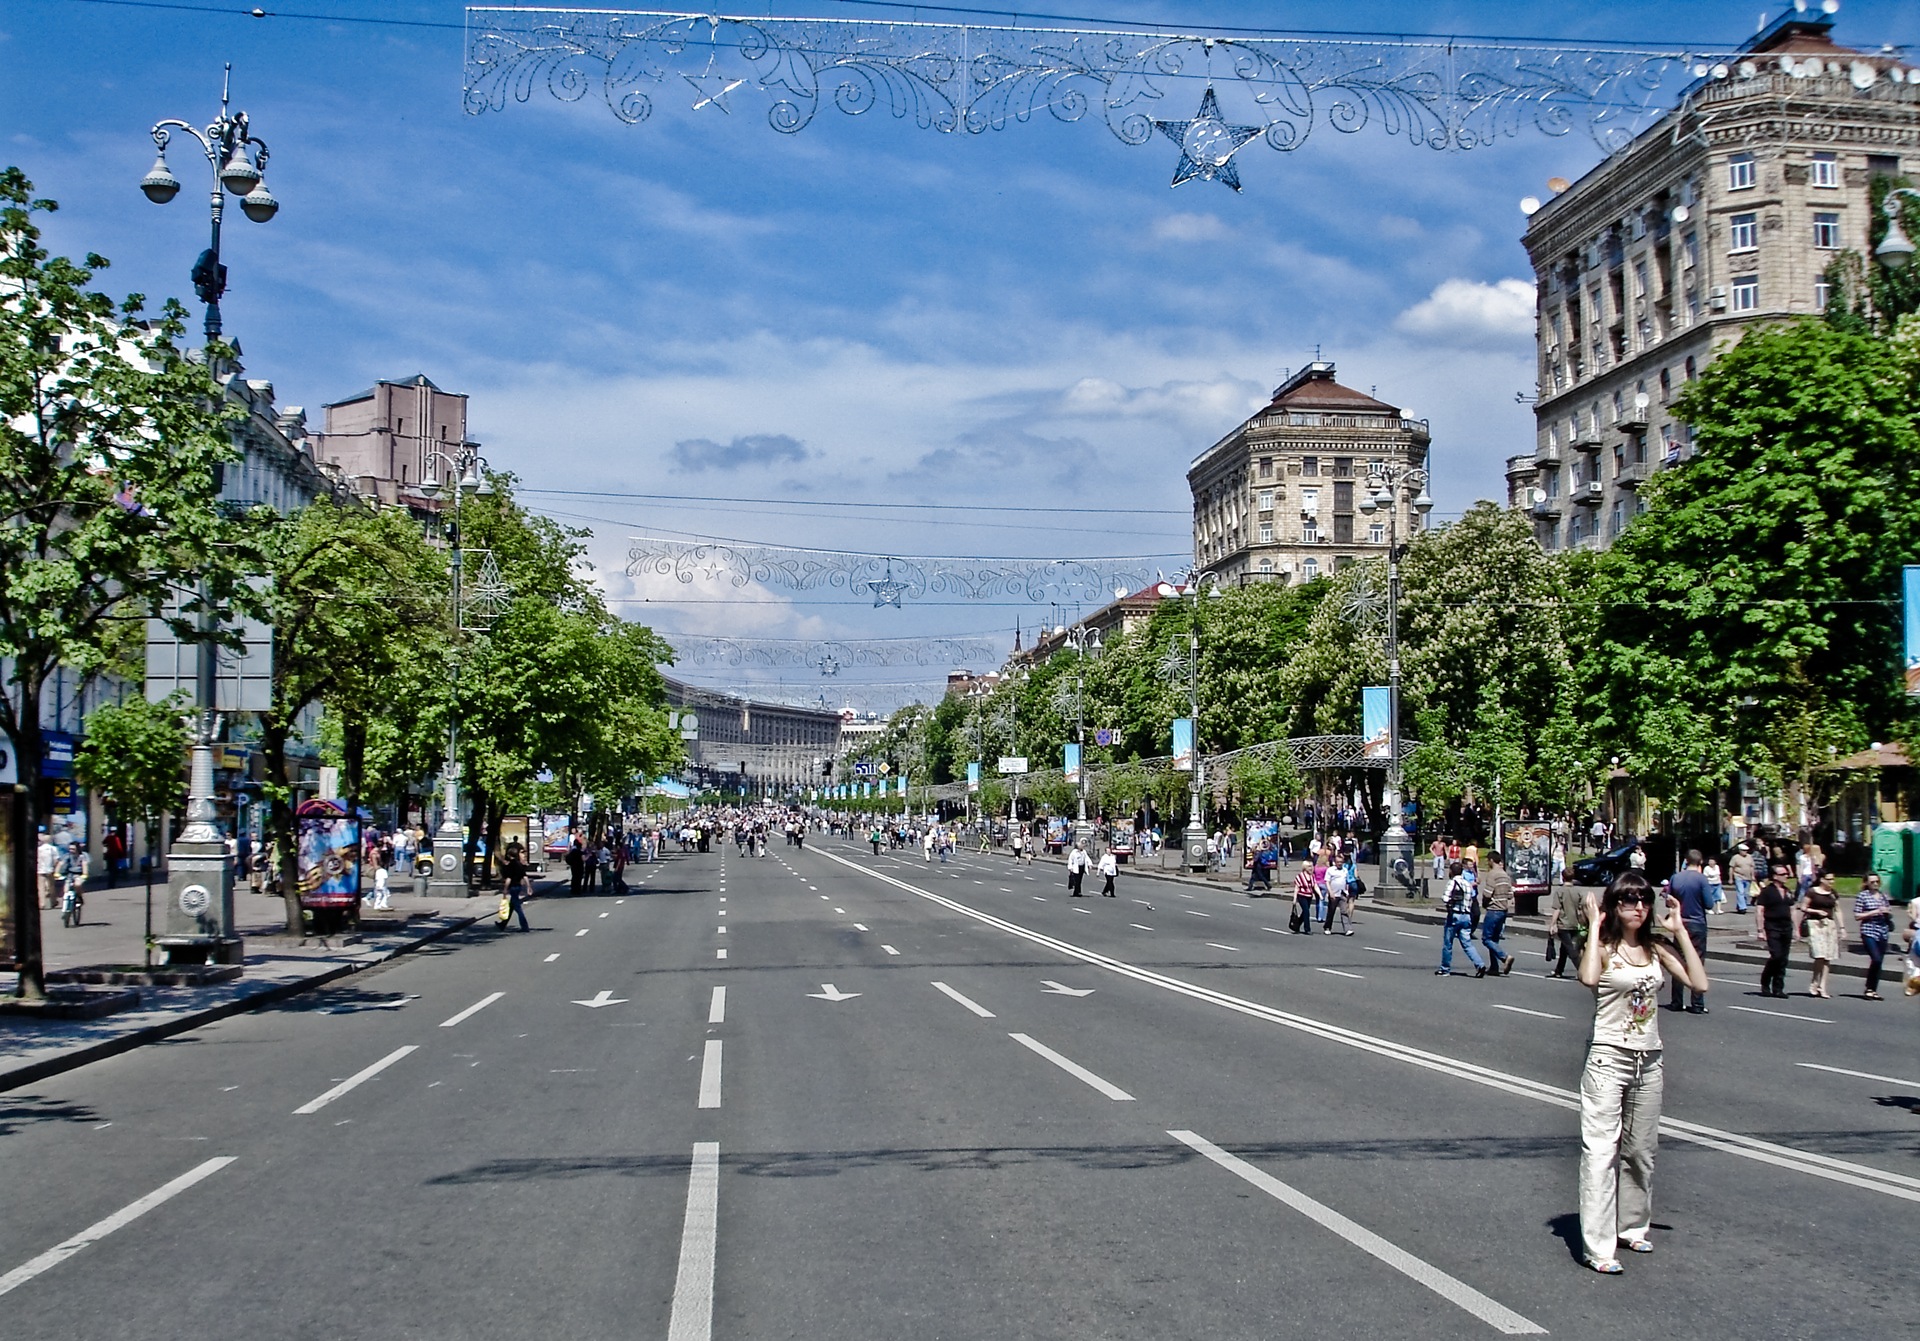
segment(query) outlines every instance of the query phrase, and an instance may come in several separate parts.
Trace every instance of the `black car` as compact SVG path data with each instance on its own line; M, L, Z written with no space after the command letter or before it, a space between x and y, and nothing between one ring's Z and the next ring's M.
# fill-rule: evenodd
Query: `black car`
M1616 876L1630 867L1630 855L1640 844L1635 840L1620 845L1606 852L1577 860L1572 864L1572 879L1576 885L1607 885Z

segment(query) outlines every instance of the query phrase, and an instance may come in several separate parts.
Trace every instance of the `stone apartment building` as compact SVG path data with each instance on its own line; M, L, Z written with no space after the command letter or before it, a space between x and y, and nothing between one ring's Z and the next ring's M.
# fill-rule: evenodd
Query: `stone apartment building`
M402 499L419 504L418 485L429 478L444 479L448 468L438 461L428 470L428 454L436 450L451 458L467 439L467 396L442 390L422 373L405 379L377 381L370 389L324 406L325 430L314 436L316 457L333 465L358 493L391 504Z
M1535 449L1506 463L1510 505L1529 509L1543 548L1605 547L1642 506L1637 493L1654 471L1687 458L1689 429L1670 412L1674 398L1717 354L1756 324L1820 312L1829 298L1825 272L1844 250L1869 251L1872 180L1899 174L1920 149L1920 78L1892 56L1862 54L1834 43L1830 13L1789 11L1688 90L1680 104L1636 140L1533 212L1523 240L1536 272L1538 374Z
M1253 581L1302 582L1340 570L1361 559L1385 555L1388 545L1388 514L1384 508L1368 517L1356 506L1371 476L1387 465L1413 469L1425 466L1431 441L1427 421L1407 418L1402 409L1338 383L1333 362L1316 361L1292 376L1275 391L1271 402L1194 460L1187 475L1193 500L1194 555L1200 569L1216 573L1223 583L1243 585ZM1397 501L1399 538L1404 542L1419 528L1419 519L1404 496Z

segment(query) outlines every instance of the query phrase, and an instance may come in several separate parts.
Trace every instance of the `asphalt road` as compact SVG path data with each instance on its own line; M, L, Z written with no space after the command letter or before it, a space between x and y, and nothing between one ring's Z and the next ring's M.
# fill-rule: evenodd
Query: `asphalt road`
M1122 875L1117 899L1067 899L1060 869L965 855L945 864L823 841L749 860L727 850L636 869L633 892L539 902L533 935L476 930L329 989L0 1096L0 1330L7 1336L566 1338L1197 1338L1656 1334L1746 1338L1889 1336L1911 1327L1913 1245L1920 1239L1920 1065L1913 1002L1761 1000L1744 981L1716 980L1708 1017L1665 1015L1668 1120L1656 1183L1656 1252L1606 1280L1575 1263L1575 1093L1592 998L1576 984L1539 978L1538 949L1507 979L1436 978L1432 929L1374 916L1353 937L1285 936L1285 904Z

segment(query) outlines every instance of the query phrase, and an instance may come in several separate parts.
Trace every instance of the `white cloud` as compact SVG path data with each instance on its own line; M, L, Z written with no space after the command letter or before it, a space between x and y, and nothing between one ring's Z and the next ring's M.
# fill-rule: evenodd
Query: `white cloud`
M1455 278L1442 281L1427 298L1402 312L1394 323L1400 332L1419 337L1477 344L1505 346L1532 336L1535 318L1535 288L1530 282L1513 277L1490 284Z
M1222 240L1229 236L1231 230L1215 215L1198 213L1182 212L1160 217L1151 225L1151 235L1156 240L1178 242L1197 242Z

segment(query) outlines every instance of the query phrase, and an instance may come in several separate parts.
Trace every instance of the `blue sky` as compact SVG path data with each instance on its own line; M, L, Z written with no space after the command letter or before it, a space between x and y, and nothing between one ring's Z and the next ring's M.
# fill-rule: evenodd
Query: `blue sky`
M1320 347L1346 380L1432 421L1440 511L1503 495L1502 458L1531 446L1530 414L1513 396L1531 383L1530 295L1517 201L1598 161L1591 139L1527 134L1467 153L1437 153L1375 131L1341 135L1322 125L1292 154L1251 145L1238 156L1243 193L1203 180L1168 188L1179 151L1164 138L1133 148L1092 120L1070 126L1045 117L986 136L941 136L889 118L824 112L799 135L773 133L759 101L722 116L666 102L647 125L622 125L593 97L569 106L544 97L476 117L461 110L462 9L439 0L289 0L290 12L448 24L437 28L43 0L0 5L0 129L6 156L63 206L48 232L57 250L109 255L108 290L181 295L206 227L195 184L163 211L135 189L153 156L146 129L160 117L212 118L223 60L234 62L234 97L269 144L280 217L262 228L229 215L227 324L254 375L311 413L375 379L421 372L471 396L471 427L494 463L547 493L529 499L593 529L601 579L624 613L678 633L867 637L1011 632L1058 615L1033 605L958 603L879 611L844 593L732 592L624 577L625 536L673 531L877 553L1036 556L1185 554L1186 465ZM1355 1L1328 6L1058 0L1047 9L1149 28L1158 23L1302 26L1726 46L1753 32L1761 0L1564 5ZM1920 39L1920 2L1848 0L1836 36L1861 47ZM905 513L818 506L844 501L1134 509L1131 513ZM760 0L753 12L874 18L873 9ZM808 502L706 505L619 494L715 495Z

